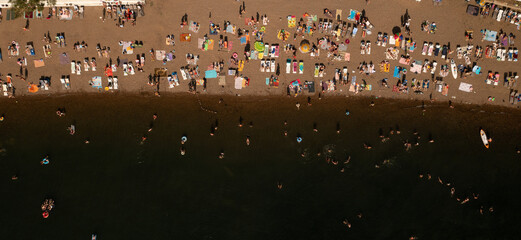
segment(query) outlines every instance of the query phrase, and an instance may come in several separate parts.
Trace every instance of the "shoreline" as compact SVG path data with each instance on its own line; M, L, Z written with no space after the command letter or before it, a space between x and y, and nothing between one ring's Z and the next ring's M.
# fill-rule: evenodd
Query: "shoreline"
M369 109L372 101L377 105L403 105L403 109L418 108L422 108L422 106L426 109L432 108L441 109L445 108L450 109L449 100L439 100L431 101L422 99L410 98L400 98L378 97L370 95L325 95L320 100L317 96L307 95L292 96L276 95L236 95L226 94L227 95L191 93L189 92L183 93L165 93L158 97L152 92L143 91L141 92L115 92L100 94L91 92L75 93L63 93L44 95L27 95L6 99L0 99L0 104L16 104L34 101L52 101L69 98L79 99L102 98L121 100L128 98L139 101L140 100L149 102L172 101L179 101L183 102L192 101L203 101L213 106L218 106L221 100L231 101L236 104L239 104L279 100L289 102L298 103L304 107L309 99L313 104L323 102L338 102L338 100L344 100L343 104L348 107L352 103L356 106L362 106L362 102ZM518 110L520 106L514 107L491 104L481 104L466 102L452 101L451 105L456 109L466 111L474 111L477 109L488 112L500 113L511 112L511 114L521 114Z

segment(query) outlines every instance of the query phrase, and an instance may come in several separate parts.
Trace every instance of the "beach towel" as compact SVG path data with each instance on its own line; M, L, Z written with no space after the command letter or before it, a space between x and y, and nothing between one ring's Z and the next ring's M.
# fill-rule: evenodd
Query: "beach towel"
M356 10L350 9L350 12L348 17L347 20L351 21L355 21L355 19L357 12Z
M243 80L245 80L241 77L237 77L236 79L235 77L235 89L242 89L243 85Z
M187 42L191 42L191 34L189 33L184 33L180 35L180 41L185 42L185 41Z
M421 73L422 69L422 62L420 61L414 61L410 69L410 71L417 74Z
M289 28L293 28L296 27L296 17L294 16L288 16L288 26Z
M244 36L240 38L240 43L241 45L245 45L247 42L247 40L245 36Z
M218 84L221 86L225 86L226 84L226 80L225 76L219 76L219 79Z
M93 77L91 81L92 81L92 87L94 88L98 88L98 89L102 87L102 78L100 76L96 76L94 77Z
M161 61L166 58L166 51L164 50L156 50L156 60L157 60Z
M342 45L341 43L338 47L338 52L346 52L347 50L347 45L342 43Z
M34 60L34 64L35 68L37 68L45 66L44 60L42 59L38 60Z
M204 84L204 80L200 79L198 80L196 80L196 85L201 86L205 85Z
M487 41L496 41L497 36L497 32L495 31L485 30L485 35L484 40Z
M154 71L154 75L156 75L162 77L166 77L167 75L167 69L165 68L155 68Z
M400 64L409 65L409 63L407 59L403 57L401 57L399 61Z
M469 14L474 16L478 16L480 8L479 10L479 7L472 5L469 4L467 7L466 13L467 12Z
M214 70L207 70L209 71L205 71L205 78L209 79L213 78L217 78L217 72Z
M397 66L395 66L394 73L393 72L393 77L398 78L400 78L400 68Z
M198 38L198 49L203 49L204 39L202 38Z
M123 42L122 47L122 54L133 54L132 42Z
M210 39L208 41L207 50L213 50L214 48L214 40Z
M61 54L60 57L60 64L70 64L70 59L68 55L64 53L65 54Z
M466 92L472 92L473 90L472 84L461 82L459 88L459 90Z
M304 88L308 90L309 92L310 93L314 93L315 91L315 82L311 81L305 81L304 86Z
M335 18L337 20L341 20L342 12L342 10L340 9L336 9L336 13Z
M226 29L227 34L228 33L235 34L236 32L236 26L234 25L228 25Z
M198 23L197 23L194 21L190 21L189 26L189 30L194 32L197 33L198 33L199 30Z
M344 56L344 61L348 61L349 63L350 59L350 53L345 53Z

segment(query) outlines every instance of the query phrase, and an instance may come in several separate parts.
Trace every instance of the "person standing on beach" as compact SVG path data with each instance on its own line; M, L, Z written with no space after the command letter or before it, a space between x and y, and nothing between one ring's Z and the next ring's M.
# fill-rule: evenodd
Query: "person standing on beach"
M24 28L22 29L25 31L29 31L29 19L26 19L26 24Z

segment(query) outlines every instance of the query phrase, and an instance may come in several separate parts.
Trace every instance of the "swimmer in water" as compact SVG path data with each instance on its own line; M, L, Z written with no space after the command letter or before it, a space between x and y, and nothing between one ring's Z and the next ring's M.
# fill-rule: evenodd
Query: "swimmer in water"
M216 118L214 125L214 129L216 132L218 128L218 124L219 124L217 119Z
M313 123L313 131L318 132L317 125L316 123Z
M148 132L151 132L153 128L153 122L151 122L149 126Z
M250 136L247 136L246 139L246 145L249 146L250 144Z
M224 152L222 149L219 156L219 159L223 159L224 157Z
M283 186L281 182L279 182L281 181L277 182L277 187L278 189L282 189Z
M284 136L288 136L288 133L285 129L284 134Z
M46 165L50 163L49 158L47 155L40 163L43 165Z
M73 123L68 129L68 130L70 133L70 135L74 135L75 133L75 126Z
M284 120L284 125L287 126L288 124L286 120Z
M86 143L84 144L89 144L90 143L90 139L88 138L86 138L84 142Z
M141 140L141 144L142 144L147 140L147 136L145 135L144 135Z
M434 138L433 140L432 134L429 133L428 138L429 143L434 143Z
M210 131L210 136L214 136L215 127L213 126L211 126Z
M455 187L451 188L451 197L454 196L455 192L455 188L453 188Z
M297 110L300 110L300 103L298 101L296 104Z
M254 122L250 121L249 126L251 129L253 127L253 123Z
M180 154L184 156L186 154L186 150L182 145L180 148Z
M345 113L345 115L348 116L350 115L350 113L346 108Z
M374 107L375 104L374 101L371 101L370 106L373 107Z
M347 226L349 228L351 228L351 226L350 222L346 219L344 219L343 224Z
M243 119L241 116L239 119L239 122L238 126L241 127L243 126Z
M339 134L340 134L341 129L340 128L340 122L337 122L336 129L336 133Z
M153 115L153 120L155 120L159 117L158 116L155 112Z
M364 148L369 150L372 149L372 146L366 143L364 143Z
M187 138L184 134L181 139L181 144L185 144L187 142Z

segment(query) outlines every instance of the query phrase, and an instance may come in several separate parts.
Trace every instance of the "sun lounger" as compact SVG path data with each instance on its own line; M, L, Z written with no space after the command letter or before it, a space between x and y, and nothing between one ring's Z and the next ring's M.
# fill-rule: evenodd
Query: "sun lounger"
M77 75L81 75L81 65L80 61L77 61L76 64L76 73Z
M76 63L77 62L73 61L71 63L71 73L74 74L76 73Z
M108 84L106 90L112 90L113 88L113 84L112 77L108 77Z
M119 84L117 75L116 77L115 75L112 79L113 82L114 80L114 90L118 90L119 88Z

